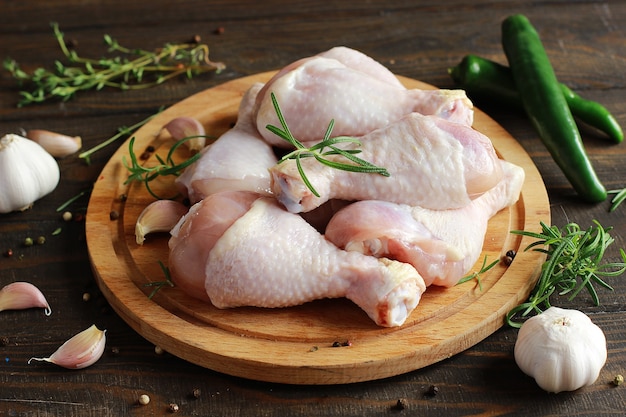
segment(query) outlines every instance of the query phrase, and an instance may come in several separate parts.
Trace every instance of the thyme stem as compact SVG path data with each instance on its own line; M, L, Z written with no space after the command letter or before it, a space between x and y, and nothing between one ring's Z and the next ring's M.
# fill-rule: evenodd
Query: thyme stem
M60 61L55 61L53 71L38 67L31 75L21 70L18 63L9 58L5 59L4 66L21 84L31 84L32 90L20 90L21 99L18 103L18 107L34 103L40 103L54 98L66 101L73 97L77 92L92 89L99 90L105 87L110 87L126 90L142 89L152 87L183 74L190 78L198 74L209 71L219 72L225 68L224 64L209 61L209 47L205 44L186 43L176 44L167 44L153 51L125 48L109 35L104 35L104 41L108 47L108 52L116 52L120 54L111 58L94 59L81 57L67 45L57 23L51 23L55 37L62 53L69 64L65 64Z
M87 164L90 165L90 158L92 154L100 150L114 142L120 138L124 136L128 136L142 126L154 118L158 114L162 111L162 107L158 112L139 122L129 127L125 127L125 126L118 128L118 133L88 150L83 152L79 154L79 158L84 159Z

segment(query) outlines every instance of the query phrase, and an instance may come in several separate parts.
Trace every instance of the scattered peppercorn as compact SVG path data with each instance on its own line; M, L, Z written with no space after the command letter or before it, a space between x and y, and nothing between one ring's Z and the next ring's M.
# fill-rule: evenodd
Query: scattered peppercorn
M86 293L83 293L82 298L84 302L85 300L85 302L90 300L91 296L89 292L84 292Z
M39 236L38 238L37 236L36 243L39 245L44 245L46 240L44 236Z
M0 346L8 346L10 342L9 338L7 336L3 336L1 337L0 338Z
M437 386L433 385L431 385L426 392L425 395L432 397L436 396L438 394L439 390L439 389Z
M73 216L71 212L67 211L66 211L62 214L62 218L64 221L68 221L72 220Z
M150 398L148 395L144 394L141 394L138 399L138 403L142 405L146 405L150 402Z
M175 413L179 411L179 407L178 405L174 403L170 403L168 407L168 409L171 413Z
M110 213L110 220L117 220L119 218L119 214L116 210L112 210Z
M119 353L119 348L117 347L112 347L111 349L111 353L114 355L118 355Z
M164 352L164 350L159 346L155 346L154 350L157 355L162 355Z
M26 239L25 237L23 244L28 247L33 245L33 239L29 237L27 237Z
M333 342L332 347L345 347L352 346L352 342L348 340L347 341L341 342L337 341Z
M516 254L516 251L514 250L509 250L506 252L506 256L511 256L509 257L515 258Z
M225 28L223 27L219 27L215 29L215 34L220 35L224 34L225 30Z
M191 394L193 398L200 398L201 394L201 390L199 388L195 388L192 390L192 394Z
M119 196L119 200L122 202L125 202L127 200L128 196L124 193Z
M408 404L408 402L406 399L402 398L399 398L396 403L393 407L393 409L401 411L407 408Z
M314 352L318 350L319 349L318 346L312 346L309 350L309 352Z
M613 384L616 386L618 386L624 383L624 377L620 374L619 374L614 377Z

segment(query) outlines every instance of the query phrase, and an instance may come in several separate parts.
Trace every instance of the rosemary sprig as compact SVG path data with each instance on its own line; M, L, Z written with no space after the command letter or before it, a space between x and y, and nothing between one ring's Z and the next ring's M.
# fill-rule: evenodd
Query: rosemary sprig
M172 280L171 281L171 276L168 268L160 261L158 261L160 267L166 279L162 281L151 282L143 285L149 287L155 287L152 291L148 296L149 299L152 299L156 294L159 291L166 286L173 287L175 286Z
M479 271L473 272L465 276L458 281L456 286L474 279L476 279L480 290L482 291L482 284L481 279L482 275L494 267L499 263L499 259L494 260L494 261L487 265L487 256L485 255L482 265Z
M321 197L307 177L301 164L301 159L307 157L313 157L319 162L332 168L346 171L364 173L376 173L387 177L390 176L389 172L384 168L375 165L355 156L362 150L347 150L339 148L335 145L342 143L353 143L359 146L362 144L357 138L343 136L331 137L332 130L334 126L334 120L331 120L326 130L323 140L309 148L305 147L300 141L296 139L290 130L286 122L274 93L271 93L271 99L282 129L273 125L267 125L266 128L271 132L293 145L296 149L282 157L278 162L278 165L289 159L294 159L299 173L304 183L307 187L316 197ZM347 159L349 163L340 162L327 159L326 157L332 155L340 155ZM328 147L330 150L323 150Z
M31 75L22 70L17 62L9 58L4 59L4 67L21 83L31 84L33 89L20 91L21 99L18 103L18 108L33 103L40 103L53 98L67 101L80 91L93 89L99 90L105 87L113 87L121 90L142 89L152 87L183 74L190 78L198 74L209 71L221 71L225 66L221 63L216 63L209 60L209 49L207 45L194 43L166 44L161 48L151 51L123 47L114 39L108 35L104 35L104 42L108 47L108 51L120 54L111 58L90 59L81 57L68 46L56 22L51 24L55 37L68 64L55 60L53 71L38 67Z
M89 165L91 161L90 160L91 155L109 145L119 139L119 138L127 136L131 134L139 128L151 120L162 111L163 108L160 108L158 112L139 122L129 127L123 126L118 128L118 133L114 135L108 139L89 149L79 154L79 158L84 159L87 164Z
M612 291L611 286L601 278L619 276L626 271L626 254L622 248L620 252L623 262L602 263L602 259L607 249L614 241L608 232L613 228L603 228L598 221L594 221L594 225L583 231L577 223L568 223L562 230L555 226L548 226L541 221L542 233L523 231L512 231L511 233L532 237L538 239L526 248L545 253L547 258L543 265L539 278L527 301L513 308L506 316L507 323L513 327L520 328L522 323L514 320L514 316L520 312L521 319L532 313L540 313L551 306L550 298L556 291L558 295L569 295L568 300L574 299L583 289L587 289L595 305L599 305L599 298L594 283Z
M133 136L129 142L129 147L130 165L124 156L121 161L130 173L124 184L127 184L133 181L139 181L144 183L148 192L156 199L164 199L153 191L150 186L150 182L160 176L170 176L168 175L178 176L187 167L197 160L203 154L197 153L183 162L178 164L174 162L173 157L174 153L178 147L188 140L198 136L189 136L178 141L171 147L165 159L156 154L155 155L159 163L155 166L151 167L146 167L140 164L136 155L133 149L135 139Z
M626 200L626 188L622 188L624 189L620 189L612 190L608 191L609 194L615 194L615 195L611 201L611 205L609 209L609 212L613 212L618 206L620 206L623 201Z

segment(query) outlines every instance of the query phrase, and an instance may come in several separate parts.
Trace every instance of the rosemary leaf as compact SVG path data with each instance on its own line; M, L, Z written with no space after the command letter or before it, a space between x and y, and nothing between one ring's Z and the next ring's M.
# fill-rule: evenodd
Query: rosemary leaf
M173 159L174 152L185 142L199 136L190 136L177 141L170 149L165 159L155 153L155 157L159 163L152 167L146 167L141 165L134 151L134 147L135 137L132 137L129 142L129 152L130 162L129 164L124 156L121 160L130 174L124 184L128 184L134 181L143 182L147 190L155 199L166 199L160 196L151 189L150 182L158 177L167 176L177 176L181 174L183 170L200 158L202 154L198 152L181 163L176 163ZM168 198L171 199L177 197L175 196Z
M296 166L303 182L315 197L320 196L308 178L302 166L301 161L302 158L313 157L319 162L331 168L346 171L360 173L374 173L389 177L389 173L385 168L377 166L356 156L362 150L354 149L341 149L335 145L343 143L352 143L360 146L361 142L356 138L344 136L331 137L332 132L334 125L334 119L331 119L322 140L309 148L305 147L291 132L286 122L274 93L269 94L281 126L280 128L273 125L267 125L266 128L271 132L292 145L296 149L284 155L278 162L279 164L291 159L295 160ZM344 162L326 158L330 156L341 156L348 161ZM326 148L330 149L325 151Z
M555 226L548 226L544 222L540 222L542 230L540 233L521 231L512 231L511 233L531 237L538 240L526 246L525 250L536 250L548 255L542 267L540 275L527 301L513 308L506 316L506 320L509 325L517 328L521 327L522 320L531 313L539 314L551 306L550 298L555 293L561 296L567 296L570 301L579 295L582 290L586 289L595 305L600 305L599 297L594 284L612 291L612 287L602 278L619 276L626 271L626 253L620 248L621 262L601 263L607 249L614 241L609 232L611 228L604 228L595 219L592 226L585 230L575 223L569 223L561 229Z

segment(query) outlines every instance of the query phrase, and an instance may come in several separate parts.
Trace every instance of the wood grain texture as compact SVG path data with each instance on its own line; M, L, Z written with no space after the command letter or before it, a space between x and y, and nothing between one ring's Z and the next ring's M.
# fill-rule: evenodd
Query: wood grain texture
M122 146L105 167L94 186L87 214L86 233L90 256L100 288L118 314L147 339L180 357L205 367L229 374L264 381L303 384L328 384L358 382L383 378L415 370L450 357L479 342L503 325L505 314L527 296L535 281L545 256L537 252L523 250L531 241L509 234L510 230L534 230L541 220L549 219L549 205L546 190L532 161L507 132L482 112L477 110L475 128L491 138L500 156L524 168L526 180L519 202L491 219L477 269L485 256L491 261L503 257L508 250L515 250L519 255L510 267L501 263L482 277L480 287L473 282L447 289L432 287L424 294L419 306L402 327L388 329L378 327L357 307L343 300L322 300L296 307L277 309L242 308L221 310L193 298L176 288L163 289L151 299L147 297L154 289L148 286L161 273L158 261L168 264L167 236L150 237L141 247L135 243L135 222L144 208L154 200L142 184L125 184L128 173L122 162L129 160L128 145ZM162 132L162 126L175 117L186 116L197 118L211 135L220 135L236 120L240 99L253 82L266 82L274 72L237 79L199 93L168 108L134 134L134 153L140 154L150 146L164 158L173 142L170 136ZM171 179L156 186L157 195L175 195L175 188ZM402 81L409 88L434 88L423 83L403 77ZM350 347L333 347L333 342L351 341ZM156 163L156 156L144 162L148 166ZM119 212L119 217L112 220L108 213Z
M54 310L48 318L39 309L0 313L0 416L56 416L77 417L168 416L168 403L177 403L183 416L367 417L392 415L447 416L570 416L607 417L621 414L626 406L626 389L609 384L615 374L626 373L626 282L623 276L609 279L614 291L599 290L599 307L584 293L572 301L554 295L553 304L583 310L606 332L609 353L607 362L596 384L573 393L547 395L516 367L512 354L517 332L504 326L479 343L452 357L416 371L380 380L342 385L299 385L258 382L212 371L167 353L158 355L153 344L127 325L112 309L95 284L85 240L84 215L92 185L124 139L94 154L89 166L75 156L59 160L62 181L55 192L37 202L31 211L0 216L0 251L13 250L14 257L0 256L0 284L28 280L40 286ZM500 42L500 21L514 12L527 15L540 32L559 79L585 97L602 102L626 127L626 36L622 27L626 17L626 3L620 0L561 0L528 2L501 0L437 0L307 1L303 2L231 0L147 1L22 0L2 2L0 17L0 56L15 58L28 71L61 58L48 22L57 21L68 38L75 40L77 51L93 58L107 54L101 37L108 33L130 47L153 49L167 42L185 41L197 33L211 48L211 58L227 63L225 72L186 79L177 79L153 89L121 92L107 88L78 95L70 101L17 108L19 85L4 71L0 71L0 132L5 133L38 127L82 136L85 150L114 135L119 127L131 125L198 92L233 79L276 69L297 59L337 45L354 46L385 64L395 73L444 88L455 86L446 71L469 52L506 63ZM609 214L607 202L591 206L578 200L524 115L490 100L474 103L509 132L533 160L549 193L552 224L562 226L571 220L588 227L594 219L612 228L615 241L604 257L609 261L620 261L619 248L626 247L626 205ZM66 371L47 364L27 364L29 357L49 355L67 338L94 323L107 330L107 351L95 366L78 371ZM609 190L626 186L626 146L612 145L591 128L582 127L583 140L597 172ZM78 218L65 223L55 209L80 192L86 193L68 208ZM46 236L47 244L23 247L24 237ZM152 397L149 406L138 406L137 397L144 393ZM426 394L432 384L440 389L435 397ZM403 398L407 408L399 411L395 403ZM198 398L191 396L193 389L201 390Z

